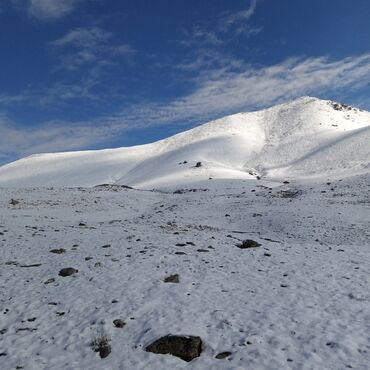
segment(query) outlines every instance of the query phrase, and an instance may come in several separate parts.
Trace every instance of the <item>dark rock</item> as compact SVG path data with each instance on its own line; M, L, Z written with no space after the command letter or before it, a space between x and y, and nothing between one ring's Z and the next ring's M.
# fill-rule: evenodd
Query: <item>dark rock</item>
M15 205L19 204L19 201L12 198L9 204L14 206Z
M87 257L85 257L85 261L88 261L94 258L89 256Z
M198 252L208 253L209 251L210 250L202 249L197 249L197 253Z
M67 267L69 268L64 268L59 271L59 276L65 277L70 276L78 272L78 270L71 267Z
M177 274L173 274L175 275L171 275L165 278L164 281L166 283L179 283L179 275Z
M186 253L184 252L178 251L174 253L177 255L186 255Z
M107 245L104 245L100 248L109 248L112 246L109 244L105 244Z
M189 362L195 358L200 356L202 349L202 341L200 337L194 336L189 336L167 335L155 341L147 347L145 351L158 354L170 354L174 356L178 357L185 361Z
M60 249L54 249L50 250L50 253L58 254L62 254L66 252L66 250L62 248L58 248Z
M124 321L120 319L117 319L113 320L113 322L114 326L118 328L122 328L126 325Z
M55 278L50 278L43 283L45 284L49 284L55 282Z
M25 268L38 267L42 265L41 263L34 263L36 264L22 265L18 265L21 267Z
M200 166L201 168L202 164L200 161L196 163L195 167L199 168Z
M261 245L261 244L255 241L250 239L245 239L247 240L243 240L242 243L237 245L238 248L243 249L253 248L260 247Z
M222 352L216 355L215 358L218 359L223 359L230 356L232 353L233 352L224 351L226 352Z
M108 357L111 352L111 346L108 344L99 348L99 354L102 359Z

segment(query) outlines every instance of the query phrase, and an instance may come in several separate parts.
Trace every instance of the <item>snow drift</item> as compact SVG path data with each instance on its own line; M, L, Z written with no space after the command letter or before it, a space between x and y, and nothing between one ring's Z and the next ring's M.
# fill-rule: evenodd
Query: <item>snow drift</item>
M250 179L262 176L271 179L316 177L323 176L349 176L369 171L370 145L370 113L342 104L309 97L304 97L294 101L256 112L241 113L225 117L202 125L196 128L150 144L124 148L90 151L40 154L31 156L0 167L0 187L52 186L92 186L105 183L114 184L123 184L139 188L157 188L162 186L184 184L211 178L223 178ZM201 166L195 167L197 162L201 162Z

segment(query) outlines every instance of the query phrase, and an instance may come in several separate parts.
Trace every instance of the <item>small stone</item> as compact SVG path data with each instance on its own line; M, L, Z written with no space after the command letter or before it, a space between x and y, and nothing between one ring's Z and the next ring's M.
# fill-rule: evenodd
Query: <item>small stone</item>
M173 274L175 275L171 275L165 278L164 281L166 283L179 283L179 275L177 274Z
M209 253L209 250L203 249L197 249L197 252Z
M102 347L99 350L99 354L102 359L108 357L111 352L111 347L110 345L106 345Z
M174 253L177 255L186 255L186 253L184 252L178 251Z
M66 252L66 250L62 248L58 249L52 249L51 248L50 253L58 254L62 254Z
M50 278L43 283L45 284L49 284L55 282L55 278Z
M113 320L113 322L114 326L118 328L122 328L126 325L124 321L120 319L117 319Z
M65 277L70 276L78 272L78 270L71 267L67 267L69 268L64 268L59 271L59 276Z
M215 358L218 359L223 359L230 356L232 353L233 352L224 351L226 352L222 352L216 355Z
M247 240L243 240L242 243L237 245L238 248L243 249L253 248L260 247L261 245L261 244L255 241L250 239L245 239Z

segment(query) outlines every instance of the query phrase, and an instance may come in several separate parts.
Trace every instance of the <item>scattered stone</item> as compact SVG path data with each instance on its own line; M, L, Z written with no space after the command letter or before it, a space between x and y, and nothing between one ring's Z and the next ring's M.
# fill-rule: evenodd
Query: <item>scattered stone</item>
M0 330L0 335L2 335L7 334L5 333L9 330L5 328Z
M198 168L202 166L202 161L201 163L200 161L196 163L195 167Z
M200 337L194 336L188 336L168 335L158 339L148 346L145 351L158 354L170 354L174 356L178 357L187 362L189 362L195 358L200 356L202 349L202 341Z
M174 253L177 255L186 255L186 253L184 252L178 251Z
M52 249L51 248L50 253L58 254L62 254L66 252L67 251L63 248L58 248L60 249Z
M260 247L261 245L261 244L255 241L250 239L245 239L247 240L243 240L242 243L237 245L238 248L243 249L253 248Z
M113 320L113 322L114 326L118 328L122 328L126 325L124 321L120 319L117 319Z
M55 278L50 278L43 283L45 284L49 284L55 282Z
M85 257L85 261L88 261L94 258L89 256L87 257Z
M19 201L12 198L9 204L14 206L20 203Z
M100 248L109 248L112 246L109 244L105 244L107 245L104 245Z
M198 252L208 253L209 251L210 250L202 249L197 249L197 253Z
M272 255L270 254L266 252L265 251L264 256L270 257Z
M41 263L35 263L37 264L23 265L18 265L21 267L25 268L38 267L42 265Z
M226 352L222 352L216 355L215 358L218 359L223 359L230 356L232 353L233 352L224 351Z
M59 276L65 277L70 276L78 272L78 270L71 267L67 267L69 268L64 268L59 271Z
M171 275L165 278L164 281L166 283L179 283L179 275L177 274L173 274L175 275Z
M187 245L184 243L178 243L174 246L177 246L182 247Z

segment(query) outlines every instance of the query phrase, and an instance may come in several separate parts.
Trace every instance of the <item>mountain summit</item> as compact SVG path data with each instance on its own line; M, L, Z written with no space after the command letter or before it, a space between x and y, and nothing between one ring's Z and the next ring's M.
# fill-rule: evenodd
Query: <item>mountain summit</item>
M344 104L307 97L303 97L290 102L259 111L234 114L208 123L165 139L150 144L116 149L42 154L33 155L0 167L0 187L56 186L92 186L100 184L123 184L139 188L153 188L194 182L211 178L225 178L250 179L264 177L271 179L316 177L321 176L348 176L369 171L370 145L370 113Z

